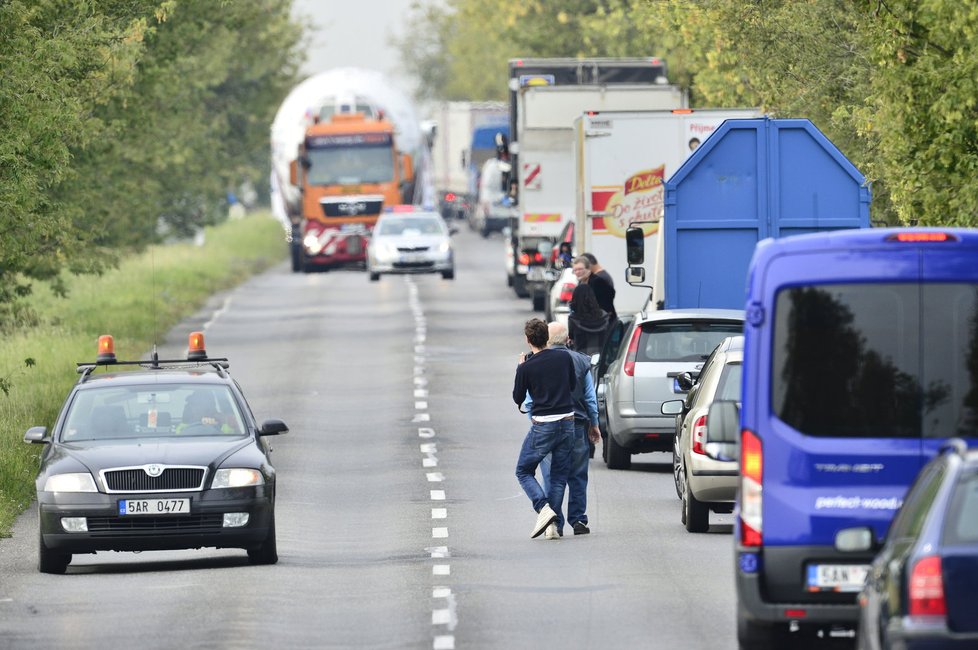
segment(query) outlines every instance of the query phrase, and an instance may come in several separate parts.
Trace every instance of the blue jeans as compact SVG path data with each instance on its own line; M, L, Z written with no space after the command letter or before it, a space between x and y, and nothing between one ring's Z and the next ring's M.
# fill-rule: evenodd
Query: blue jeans
M522 487L532 503L534 509L538 512L548 503L558 516L557 526L563 528L562 504L569 472L575 432L573 420L561 420L556 422L532 423L521 448L516 468L516 475ZM535 477L536 469L547 454L552 455L551 465L546 492L540 485Z
M586 525L589 521L586 514L588 473L590 450L587 434L589 424L587 420L575 418L575 430L570 465L570 471L567 479L568 507L567 521L571 525L580 522ZM541 461L540 468L544 484L548 484L551 465L551 459L549 455Z

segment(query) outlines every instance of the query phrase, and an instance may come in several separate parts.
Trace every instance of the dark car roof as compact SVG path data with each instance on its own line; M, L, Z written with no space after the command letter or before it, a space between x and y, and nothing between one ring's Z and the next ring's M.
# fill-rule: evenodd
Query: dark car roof
M163 368L156 370L143 370L126 372L92 373L76 386L78 390L84 390L104 387L108 385L117 386L134 386L152 384L167 384L178 383L224 385L233 384L232 379L228 375L222 376L215 371L202 368L189 368L183 369Z

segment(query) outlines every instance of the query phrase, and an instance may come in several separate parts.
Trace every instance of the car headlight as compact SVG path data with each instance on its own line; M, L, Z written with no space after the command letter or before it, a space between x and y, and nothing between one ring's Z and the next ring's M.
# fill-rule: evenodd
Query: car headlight
M449 252L451 248L449 241L442 241L439 245L437 249L439 253L445 254Z
M212 484L212 488L234 488L259 485L264 484L264 478L260 471L254 469L236 468L219 469L215 474Z
M386 242L375 242L371 244L372 252L375 260L379 262L390 262L396 255L396 250L393 244Z
M92 492L98 492L93 476L89 473L86 472L82 473L68 473L49 476L46 480L43 491L48 492L62 492L69 493Z

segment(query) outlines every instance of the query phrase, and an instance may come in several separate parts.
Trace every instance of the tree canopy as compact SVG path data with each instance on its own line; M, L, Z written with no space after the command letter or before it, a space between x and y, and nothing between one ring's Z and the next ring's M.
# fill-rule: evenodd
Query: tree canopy
M301 28L290 20L290 0L195 2L180 0L9 0L0 4L0 189L0 325L16 320L15 298L28 292L32 279L56 280L61 271L96 271L113 263L120 251L147 245L165 232L184 233L217 220L224 193L246 180L264 185L268 163L268 127L281 100L297 80Z
M978 132L978 58L978 5L945 0L505 0L444 0L441 4L414 3L411 33L438 35L418 57L418 41L402 40L401 47L407 66L420 83L419 93L427 98L483 100L506 96L506 60L519 57L661 56L668 62L670 80L689 89L693 107L759 107L772 116L810 118L859 168L873 184L874 223L978 226Z

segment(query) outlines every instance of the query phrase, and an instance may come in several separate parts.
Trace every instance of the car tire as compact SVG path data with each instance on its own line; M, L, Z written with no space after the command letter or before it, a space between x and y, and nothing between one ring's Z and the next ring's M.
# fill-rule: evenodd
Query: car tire
M71 559L71 555L66 553L57 552L47 548L43 541L43 537L39 530L38 557L38 568L41 573L54 574L64 574Z
M541 312L544 311L546 307L546 303L545 296L540 294L534 294L532 298L533 311Z
M603 461L607 464L608 460L608 440L609 434L603 432L602 437L602 457Z
M684 487L682 503L683 505L683 515L682 519L687 531L693 533L704 533L709 531L709 517L710 509L705 503L698 501L692 493L690 487L688 474L684 474Z
M274 511L271 516L271 521L266 539L258 545L247 549L249 561L252 565L269 565L276 564L278 560L276 537Z
M626 470L630 469L631 461L631 453L616 442L613 434L609 432L607 438L607 456L606 461L608 469L619 470Z
M682 500L684 487L683 484L685 480L683 464L681 458L681 453L679 449L680 440L677 436L674 441L673 454L673 474L675 487L678 499Z
M758 624L748 619L742 605L738 604L737 613L737 631L738 647L742 650L776 650L794 645L790 643L787 637L787 630L782 626Z
M442 278L446 280L454 280L455 276L455 272L453 268L452 270L442 272Z
M520 298L526 298L530 296L526 286L526 277L522 275L514 275L512 284L515 294Z
M370 272L369 275L369 279L372 283L373 282L379 281L380 277L380 273Z
M513 278L514 276L507 274L507 287L513 287Z

